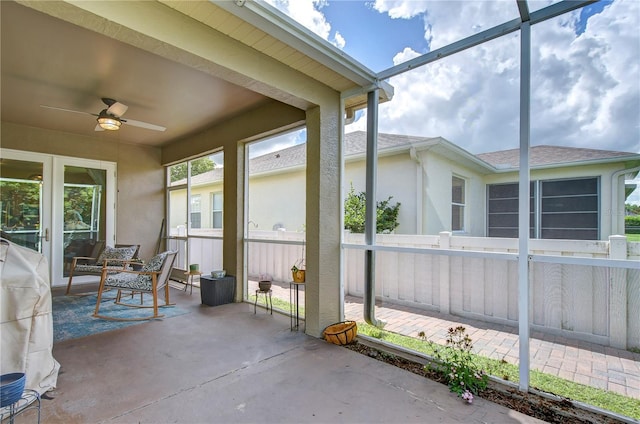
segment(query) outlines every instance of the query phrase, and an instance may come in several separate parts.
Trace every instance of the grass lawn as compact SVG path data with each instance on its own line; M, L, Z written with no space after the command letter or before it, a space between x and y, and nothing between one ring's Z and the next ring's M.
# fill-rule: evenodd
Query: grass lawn
M640 242L640 234L625 234L628 242Z

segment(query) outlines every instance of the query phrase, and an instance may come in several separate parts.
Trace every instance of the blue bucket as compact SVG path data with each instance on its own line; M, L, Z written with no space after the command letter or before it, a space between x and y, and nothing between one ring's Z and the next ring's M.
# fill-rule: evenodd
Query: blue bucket
M24 373L11 373L0 376L0 407L3 407L11 405L19 400L22 396L25 387L26 377Z

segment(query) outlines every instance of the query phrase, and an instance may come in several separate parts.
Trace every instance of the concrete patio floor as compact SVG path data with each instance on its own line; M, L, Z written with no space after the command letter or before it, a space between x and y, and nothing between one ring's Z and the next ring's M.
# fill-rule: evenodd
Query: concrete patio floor
M610 391L640 400L640 353L633 352L537 331L532 331L530 341L530 363L532 368L574 382ZM463 325L473 342L475 352L487 357L517 364L519 359L519 345L517 327L496 324L443 314L431 311L377 301L375 308L375 318L387 322L384 329L396 333L417 338L419 332L424 331L428 339L439 344L445 345L448 328ZM364 323L362 298L345 296L345 319ZM273 296L288 301L289 297L288 284L273 285ZM304 290L300 290L300 303L304 306Z
M294 423L310 422L323 423L437 423L532 423L540 421L479 398L471 405L465 404L444 386L406 371L290 329L290 317L275 312L272 316L259 307L256 315L251 304L243 303L209 307L200 304L199 290L195 288L192 295L175 289L171 290L172 301L189 312L176 317L148 322L118 330L56 343L53 352L61 367L57 386L42 403L42 423Z

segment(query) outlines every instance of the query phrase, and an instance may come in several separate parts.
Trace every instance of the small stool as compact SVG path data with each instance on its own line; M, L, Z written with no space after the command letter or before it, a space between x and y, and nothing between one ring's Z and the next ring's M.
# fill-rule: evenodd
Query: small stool
M265 300L266 311L269 312L269 308L272 316L273 312L272 297L272 289L264 290L257 289L255 293L254 310L254 314L258 313L257 312L257 304L258 298L260 293L264 294ZM268 294L268 299L267 297Z
M193 278L196 276L200 277L203 273L199 271L186 271L185 274L186 278L184 290L186 292L188 287L190 286L190 294L192 294L193 288Z

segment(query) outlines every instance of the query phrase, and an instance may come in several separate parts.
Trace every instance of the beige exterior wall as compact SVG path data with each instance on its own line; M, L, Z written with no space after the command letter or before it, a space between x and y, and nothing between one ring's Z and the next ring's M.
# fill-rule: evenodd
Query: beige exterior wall
M154 253L165 209L164 198L164 169L160 162L160 149L156 148L119 143L109 134L104 133L101 137L83 137L77 135L6 123L2 123L1 130L2 148L96 160L115 162L117 166L116 225L116 243L133 243L141 245L140 257L149 259Z
M249 225L249 229L272 230L275 225L280 225L288 231L304 231L306 227L305 222L306 209L305 170L301 168L293 171L254 176L249 178L249 198L247 222L251 221L255 225Z

